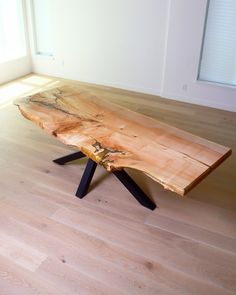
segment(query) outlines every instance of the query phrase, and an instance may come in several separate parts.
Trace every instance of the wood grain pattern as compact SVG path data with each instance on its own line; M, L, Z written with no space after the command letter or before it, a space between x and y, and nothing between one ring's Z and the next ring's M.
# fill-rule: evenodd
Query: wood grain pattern
M231 154L231 149L209 141L148 117L112 103L80 90L79 88L66 85L33 95L16 103L23 115L37 124L43 129L56 137L65 144L76 147L89 157L103 166L109 171L125 168L132 168L143 172L161 184L165 188L175 192L183 196Z

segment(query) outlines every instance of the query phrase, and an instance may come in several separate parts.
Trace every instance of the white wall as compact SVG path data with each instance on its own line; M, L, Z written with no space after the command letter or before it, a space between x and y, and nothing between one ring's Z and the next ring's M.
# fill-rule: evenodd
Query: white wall
M168 30L166 55L165 62L165 67L163 75L163 86L160 94L165 97L197 104L233 111L236 111L236 87L232 87L210 83L197 81L198 67L201 49L201 45L204 27L204 23L207 0L171 0Z
M27 56L14 60L13 60L0 64L0 84L1 84L25 75L31 72L31 60L29 56L27 54Z
M91 82L108 85L155 94L160 94L163 65L163 60L166 31L166 18L168 10L167 1L163 0L51 0L53 15L53 29L54 59L35 55L33 50L33 68L35 72L83 81Z
M54 58L38 56L32 51L33 70L38 73L56 76L143 92L160 95L169 98L228 110L236 111L236 89L225 86L220 86L197 81L198 64L199 60L207 0L51 0L53 15L52 19L53 29Z

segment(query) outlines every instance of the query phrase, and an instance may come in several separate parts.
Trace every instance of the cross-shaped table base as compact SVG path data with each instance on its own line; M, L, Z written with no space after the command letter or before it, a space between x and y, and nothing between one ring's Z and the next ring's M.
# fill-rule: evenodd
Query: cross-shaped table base
M127 173L122 169L122 170L111 171L129 191L135 198L140 204L149 209L154 210L156 207L155 203L151 200ZM77 190L75 195L80 198L83 198L86 194L92 179L97 166L97 163L90 159L89 158ZM69 155L53 160L54 163L61 165L63 165L74 160L76 160L87 156L83 154L83 153L79 151Z

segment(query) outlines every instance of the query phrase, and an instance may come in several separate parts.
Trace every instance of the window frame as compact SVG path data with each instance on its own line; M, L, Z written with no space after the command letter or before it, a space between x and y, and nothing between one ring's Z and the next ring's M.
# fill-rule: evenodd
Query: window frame
M196 79L198 83L199 83L218 86L225 87L229 88L236 89L236 85L228 83L217 81L213 81L201 78L200 76L201 66L203 57L204 45L206 36L206 32L207 22L209 13L210 1L212 0L207 0L206 8L205 12L204 21L203 31L202 35L201 44L200 55L198 65L197 75Z
M35 7L34 0L31 0L30 3L30 15L32 30L32 36L33 46L34 54L37 56L39 56L53 58L54 56L53 52L45 52L38 50L37 30L36 25Z

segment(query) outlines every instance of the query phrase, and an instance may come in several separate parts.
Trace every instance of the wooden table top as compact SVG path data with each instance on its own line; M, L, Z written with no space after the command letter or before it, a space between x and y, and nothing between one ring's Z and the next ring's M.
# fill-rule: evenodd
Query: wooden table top
M28 119L34 122L47 132L53 135L66 144L77 148L90 158L103 166L109 171L121 169L126 167L136 169L143 172L161 184L165 188L175 192L183 196L205 177L231 154L231 149L171 126L162 122L132 111L82 91L78 87L62 86L24 98L16 103L23 115Z

